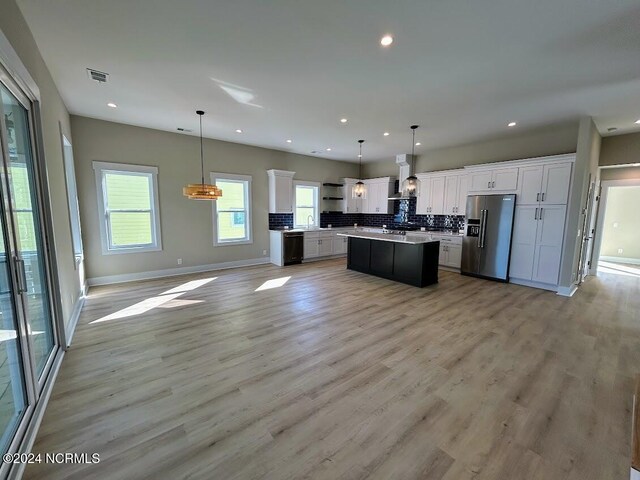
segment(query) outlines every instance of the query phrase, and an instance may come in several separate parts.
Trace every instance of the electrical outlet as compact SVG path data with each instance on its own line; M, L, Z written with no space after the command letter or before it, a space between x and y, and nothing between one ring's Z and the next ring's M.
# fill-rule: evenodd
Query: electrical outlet
M267 250L263 250L262 252L263 256L266 256L267 254Z
M623 253L623 249L621 248L620 248L617 250L618 254L622 254Z
M177 260L177 264L180 265L182 265L183 261L182 258L178 258Z

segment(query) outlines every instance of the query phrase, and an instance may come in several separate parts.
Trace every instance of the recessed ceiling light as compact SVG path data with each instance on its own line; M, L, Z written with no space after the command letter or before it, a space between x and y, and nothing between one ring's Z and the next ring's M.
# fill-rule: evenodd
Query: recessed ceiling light
M635 124L640 124L640 120L639 118L636 122L635 120Z
M348 120L346 118L342 118L341 117L340 122L344 124L345 122L346 124Z
M292 143L292 140L291 139L287 139L286 142L287 143Z
M390 35L386 35L381 38L380 43L383 46L388 46L392 44L393 42L393 37Z
M516 122L510 122L509 124L508 122L508 127L512 127L516 126Z
M235 132L239 134L243 133L244 132L240 129L236 129Z
M107 103L107 106L111 108L117 108L117 105L115 103L111 102Z
M421 146L421 143L420 142L416 142L415 145L416 146Z
M326 148L326 151L330 151L333 149L330 148Z
M384 136L388 136L391 134L388 132L384 132L383 134Z
M359 153L358 158L362 158L362 155L360 154Z

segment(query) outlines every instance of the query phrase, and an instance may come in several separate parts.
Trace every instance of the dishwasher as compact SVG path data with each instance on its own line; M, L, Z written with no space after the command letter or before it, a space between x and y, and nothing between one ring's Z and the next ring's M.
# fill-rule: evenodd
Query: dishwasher
M283 265L289 265L302 263L303 256L304 232L285 232L283 235Z

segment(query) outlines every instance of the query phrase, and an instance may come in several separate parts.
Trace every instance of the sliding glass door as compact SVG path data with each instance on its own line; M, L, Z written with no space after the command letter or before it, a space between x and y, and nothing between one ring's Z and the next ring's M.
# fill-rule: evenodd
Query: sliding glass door
M0 454L16 449L32 416L59 345L54 322L48 255L43 225L41 196L33 136L34 123L31 114L31 102L0 67ZM10 466L2 463L0 470L1 477Z
M41 376L55 345L43 246L42 229L40 224L35 170L28 111L6 87L0 85L0 93L5 121L5 137L7 141L8 158L6 162L11 214L14 227L14 234L16 245L16 260L18 268L18 287L24 306L28 323L28 332L37 378ZM12 123L13 131L9 128Z

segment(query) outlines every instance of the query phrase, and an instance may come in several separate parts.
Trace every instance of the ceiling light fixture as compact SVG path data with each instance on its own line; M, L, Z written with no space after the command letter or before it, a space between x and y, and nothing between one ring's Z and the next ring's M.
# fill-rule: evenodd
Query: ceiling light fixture
M390 35L386 35L381 38L380 43L383 46L388 46L392 44L394 40L392 36Z
M235 132L239 134L243 133L244 132L240 129L236 129Z
M202 117L205 112L201 110L197 110L195 114L199 115L200 131L200 146L201 168L201 183L197 184L189 184L183 188L183 195L190 199L205 200L216 200L222 196L222 190L215 185L205 184L204 171L203 143L202 128Z
M635 120L635 124L640 124L640 120L639 118L636 122Z
M344 124L347 123L348 120L346 118L342 118L341 120L340 118L340 122Z
M326 148L326 151L330 152L332 149L330 148Z
M383 136L388 136L391 134L389 132L385 132L384 131Z
M291 139L287 139L286 142L287 143L292 143L292 140Z
M106 104L108 105L107 106L111 108L117 108L117 104L113 103L114 102L110 102Z
M365 140L358 140L359 146L359 156L358 154L359 162L359 180L353 185L352 190L352 198L362 198L366 199L366 187L362 179L362 168L361 164L362 160L362 145Z
M506 126L511 127L513 127L517 125L517 123L515 122L511 122Z
M420 142L416 142L415 145L416 146L421 146L421 143Z
M402 196L414 197L418 195L419 189L419 180L413 172L415 165L415 151L414 147L420 145L420 142L415 143L415 132L419 125L413 125L409 128L412 130L412 144L411 165L410 176L404 180L402 189L403 191Z

